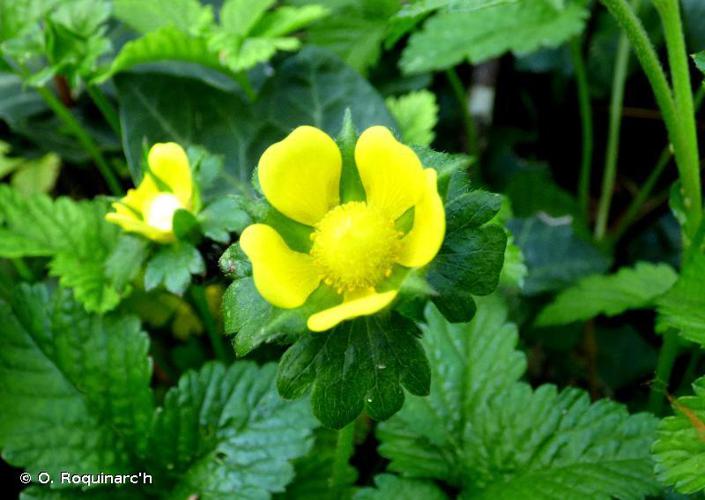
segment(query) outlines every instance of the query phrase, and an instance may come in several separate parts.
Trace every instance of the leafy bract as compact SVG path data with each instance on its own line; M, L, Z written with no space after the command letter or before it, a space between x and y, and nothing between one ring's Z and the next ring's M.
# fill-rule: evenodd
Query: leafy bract
M410 144L424 146L430 146L435 137L434 128L438 120L438 107L434 93L426 90L421 90L397 97L390 97L385 100L387 106L398 124L403 142Z
M433 306L428 306L422 342L431 359L432 381L431 395L424 399L412 397L397 415L379 426L380 453L391 460L390 469L409 477L443 480L461 489L463 498L525 498L550 499L639 498L658 491L648 450L657 421L649 414L629 415L623 406L608 400L601 400L591 404L589 396L581 390L567 389L560 392L553 386L545 385L535 390L518 380L526 369L525 355L515 350L518 329L507 321L507 309L495 295L479 301L478 312L470 324L449 324Z
M0 351L0 404L3 408L3 417L0 421L0 447L6 460L13 465L26 468L35 478L38 471L45 471L57 478L59 472L69 470L73 473L125 473L134 467L133 457L145 453L153 409L152 394L150 389L151 363L147 356L149 338L141 330L136 318L124 316L98 316L86 314L82 305L74 301L68 291L58 290L51 294L45 285L19 285L8 301L0 301L0 335L3 347Z
M523 253L528 271L523 290L525 294L530 295L562 289L572 285L575 281L590 275L606 272L610 262L608 257L588 241L578 235L573 227L573 219L568 216L556 218L541 213L531 218L509 220L508 226L514 236L517 245Z
M108 206L104 201L78 202L64 197L53 200L42 194L24 197L7 186L0 186L0 257L51 257L49 268L52 275L59 277L62 285L74 289L75 297L90 311L104 312L113 309L120 301L122 294L106 273L105 264L117 241L119 229L103 219Z
M705 489L705 477L703 473L703 464L705 464L705 376L693 382L694 395L681 397L672 403L676 414L661 420L658 428L657 439L652 448L656 465L656 473L659 479L665 484L673 487L678 491L685 494L691 494Z
M657 301L658 318L657 323L660 331L670 327L679 330L682 337L705 346L705 282L703 278L705 274L705 255L698 253L692 259L685 263L680 277L673 287Z
M409 74L435 70L443 70L468 60L475 64L510 51L524 55L543 47L556 47L582 31L589 13L586 0L570 0L558 2L551 0L520 0L516 2L502 2L479 9L453 8L453 2L447 2L450 6L438 12L426 22L422 30L412 35L401 59L401 68Z
M249 499L265 498L273 492L283 491L284 487L293 477L294 469L290 461L305 454L312 444L312 431L316 424L305 401L288 403L280 399L274 386L276 367L272 363L259 368L252 362L238 362L229 367L216 363L209 363L197 372L189 372L182 377L177 386L167 393L163 409L156 414L150 440L151 459L161 470L160 475L173 482L170 495L174 498L186 498L194 494L201 498L223 498L236 492L238 498Z
M623 268L613 275L593 275L582 279L575 285L562 291L539 315L536 322L539 326L561 325L589 319L599 315L615 316L627 310L649 307L676 282L677 274L669 265L640 262L633 268Z

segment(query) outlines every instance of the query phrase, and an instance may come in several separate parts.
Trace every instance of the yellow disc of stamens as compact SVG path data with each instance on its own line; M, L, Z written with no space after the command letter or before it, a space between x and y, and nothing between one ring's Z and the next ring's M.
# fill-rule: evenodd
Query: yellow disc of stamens
M401 234L394 226L394 222L385 217L382 213L363 202L350 202L331 209L315 227L315 231L312 235L313 243L311 254L324 282L336 289L340 293L372 288L389 275L401 248Z

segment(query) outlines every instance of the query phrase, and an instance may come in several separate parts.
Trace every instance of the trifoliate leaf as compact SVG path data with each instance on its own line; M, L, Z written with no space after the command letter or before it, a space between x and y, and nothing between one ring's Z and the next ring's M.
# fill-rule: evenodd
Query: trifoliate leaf
M647 414L629 415L623 406L606 399L593 403L584 391L569 388L559 393L554 386L545 385L535 390L518 380L526 369L526 357L515 349L518 336L516 326L507 322L507 309L497 296L478 300L478 312L470 324L449 324L433 306L428 306L422 342L431 359L432 387L429 398L410 397L400 413L378 427L381 454L391 460L390 469L408 477L442 480L461 490L461 498L513 499L517 498L550 499L640 498L658 491L648 450L656 425L656 418Z
M144 280L145 289L149 291L161 285L174 294L181 295L191 282L191 275L203 274L205 270L205 264L201 255L195 247L185 242L178 242L173 244L161 247L147 263Z
M660 481L667 485L672 486L680 493L691 494L705 489L705 476L703 472L705 465L705 376L693 382L694 395L682 397L673 402L675 415L662 419L658 428L657 439L652 448L656 465L656 473Z
M293 478L294 469L290 461L306 454L312 443L312 431L316 424L305 401L289 403L279 399L274 384L277 366L270 364L260 367L250 362L238 362L227 368L220 363L208 363L199 372L189 372L181 378L177 386L167 393L163 409L156 414L150 440L151 460L160 467L159 477L174 483L169 497L184 498L194 495L200 498L224 498L236 494L237 498L250 499L267 498L273 492L283 491L286 484Z
M601 314L611 317L630 309L641 309L649 306L675 283L677 275L669 265L640 262L633 268L623 268L613 275L593 275L582 279L575 285L561 292L552 303L542 310L535 323L540 326L563 325L592 318Z
M105 221L104 216L107 210L107 204L100 200L89 202L76 202L68 198L51 199L44 195L23 196L6 186L0 186L0 243L0 257L52 257L49 264L50 274L59 277L62 285L73 289L76 297L89 311L104 312L113 309L121 300L121 293L106 272L105 264L117 241L120 228Z
M608 269L610 262L609 258L590 242L578 236L572 225L573 219L569 216L558 218L551 217L545 214L540 214L531 218L510 220L507 225L514 236L516 243L523 252L528 273L523 290L524 294L531 295L561 289L572 285L579 279L593 274L604 273Z
M428 395L429 381L428 362L417 338L417 330L415 324L395 314L391 319L383 316L368 316L349 321L324 334L307 332L288 349L280 361L277 383L280 394L287 399L297 399L312 387L311 402L314 414L326 426L339 429L351 422L365 409L370 416L377 420L385 420L398 411L404 403L403 385L411 394Z
M438 120L438 107L435 96L431 91L421 90L398 97L389 97L384 101L397 122L404 143L424 146L428 146L433 142L435 135L433 130Z
M422 30L412 35L401 59L401 68L407 73L443 70L468 60L475 64L510 51L520 54L528 54L542 47L556 47L582 31L589 14L586 0L570 0L558 3L551 0L520 0L516 2L499 3L488 8L464 10L450 7L437 13L425 23Z
M381 474L374 477L375 488L362 488L353 496L353 500L399 500L412 498L416 500L444 500L448 498L442 490L437 485L430 481L404 478L389 474Z
M684 264L682 273L673 287L657 301L658 321L657 319L658 329L663 331L668 328L679 330L682 336L687 339L705 346L705 282L703 278L705 274L705 255L698 253L694 258Z
M135 469L134 456L145 454L148 430L152 419L153 403L150 389L151 363L148 357L148 338L135 317L90 315L71 296L70 292L60 289L51 294L45 285L20 285L8 301L0 301L0 337L3 347L0 351L0 404L3 408L3 417L0 421L0 447L6 460L13 465L26 468L34 478L39 471L46 471L56 479L59 472L124 474Z
M114 17L128 25L138 32L143 33L148 33L167 26L171 26L186 33L197 33L213 22L213 14L211 6L202 4L197 0L113 0Z

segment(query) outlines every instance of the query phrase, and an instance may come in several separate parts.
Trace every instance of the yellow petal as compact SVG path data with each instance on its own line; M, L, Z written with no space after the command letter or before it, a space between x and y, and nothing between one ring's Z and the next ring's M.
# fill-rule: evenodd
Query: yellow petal
M398 142L389 130L381 126L375 126L368 129L362 133L357 142L355 150L355 160L367 198L367 203L380 209L391 219L395 220L418 202L423 192L424 184L423 168L416 154L408 147Z
M439 250L443 241L445 233L445 209L437 188L437 175L434 169L429 168L424 171L426 180L424 194L419 203L415 206L414 215L414 224L411 230L402 240L402 251L397 261L404 266L413 268L425 266L435 257Z
M302 126L297 128L283 140L270 146L263 154L258 164L258 178L265 197L275 208L288 217L303 224L314 225L332 208L339 204L339 187L342 165L341 154L335 142L321 130L308 126Z
M257 289L263 298L275 306L288 309L298 307L304 304L309 295L318 287L320 280L312 259L309 255L293 251L286 244L282 237L272 227L262 224L255 224L247 227L243 232L240 238L240 246L252 263L254 283Z
M192 209L193 181L187 155L183 148L178 144L171 142L169 143L158 143L153 145L148 154L148 163L151 173L170 188L171 192L175 195L186 209ZM149 175L145 173L140 189L144 183L146 188L151 188L150 184L155 182ZM159 183L155 183L157 188Z
M395 289L387 292L379 293L372 291L367 295L360 297L346 297L343 303L311 315L307 321L307 325L310 330L316 332L326 331L346 320L361 316L370 315L375 313L386 307L394 300L398 293Z
M174 236L172 232L161 231L147 224L143 221L139 219L132 213L127 214L123 212L115 212L106 214L105 219L109 222L119 225L124 230L128 232L140 234L154 241L162 243L166 243L174 241ZM121 206L116 202L113 207L119 207L123 210L130 210Z

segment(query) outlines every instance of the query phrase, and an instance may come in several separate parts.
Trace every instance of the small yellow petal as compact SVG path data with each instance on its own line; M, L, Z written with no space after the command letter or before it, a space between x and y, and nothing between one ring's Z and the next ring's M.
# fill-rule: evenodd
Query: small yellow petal
M265 197L275 208L288 217L303 224L314 225L333 207L339 204L339 187L342 165L341 153L333 139L319 129L308 126L302 126L297 128L283 140L270 146L263 154L258 164L258 178Z
M168 243L175 240L173 233L160 230L149 225L136 217L132 213L128 214L115 212L107 213L105 217L107 221L118 225L128 232L140 234L154 241L162 243ZM130 210L122 207L123 210Z
M262 224L255 224L247 227L243 232L240 238L240 246L252 263L254 281L257 289L263 298L275 306L288 309L301 306L320 283L320 277L313 263L313 259L308 255L291 250L276 230L269 226Z
M411 230L402 240L402 250L397 262L407 267L421 267L429 263L437 254L442 244L445 233L445 209L437 188L437 175L434 169L429 168L424 171L426 179L424 196L415 207L414 214L414 224Z
M395 290L379 293L373 291L366 295L359 297L346 297L343 303L311 315L307 321L307 325L310 330L316 332L320 332L328 330L346 320L361 316L370 315L375 313L386 307L394 300L398 292Z
M395 220L418 202L423 192L424 184L423 168L419 159L412 149L398 142L387 128L380 126L375 126L364 131L358 139L355 149L355 160L366 195L368 204L382 210L390 219Z
M151 173L167 185L185 208L192 209L193 185L192 175L190 169L187 155L183 148L178 144L171 142L169 143L158 143L153 145L148 154L148 163ZM155 181L146 172L141 183L147 186Z

